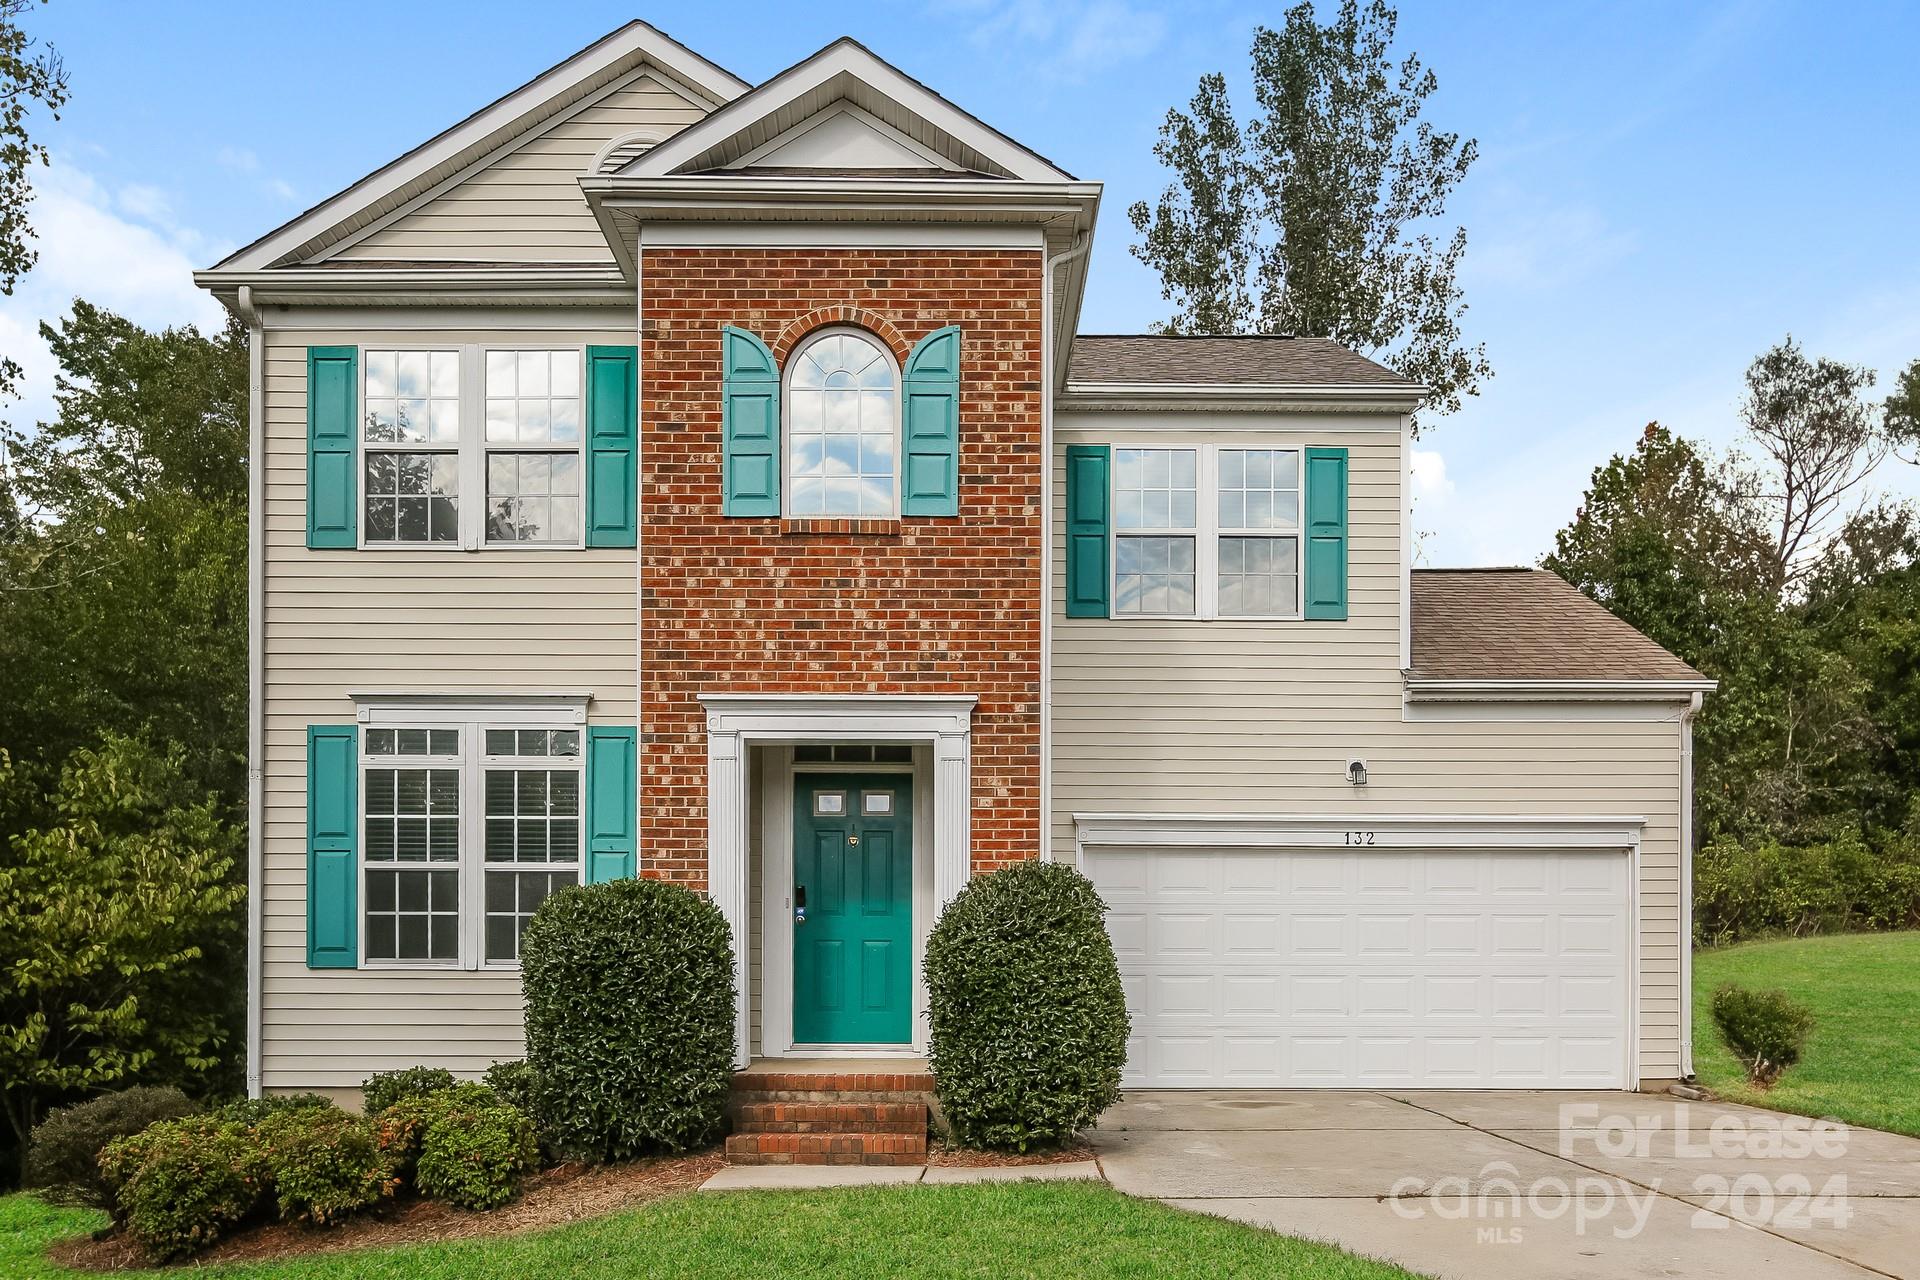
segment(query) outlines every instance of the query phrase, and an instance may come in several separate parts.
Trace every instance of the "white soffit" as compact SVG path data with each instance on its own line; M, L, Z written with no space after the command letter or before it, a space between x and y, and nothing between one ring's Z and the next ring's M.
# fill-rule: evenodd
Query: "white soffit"
M214 270L255 271L310 254L378 219L512 138L535 131L553 114L646 64L716 107L736 100L749 85L646 23L636 20L613 32L442 133L223 260Z
M624 178L659 178L727 168L846 102L911 142L917 149L942 157L950 168L1017 180L1054 183L1073 181L1072 176L891 66L854 41L842 38L640 157L619 174ZM925 167L924 156L913 167Z

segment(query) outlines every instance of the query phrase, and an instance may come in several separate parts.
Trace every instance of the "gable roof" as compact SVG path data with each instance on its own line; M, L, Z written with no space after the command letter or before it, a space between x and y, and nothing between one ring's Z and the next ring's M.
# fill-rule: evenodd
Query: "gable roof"
M1712 687L1706 677L1550 571L1526 568L1494 569L1416 569L1411 576L1411 681L1646 681Z
M252 271L294 262L375 221L513 139L532 132L554 116L626 76L645 64L717 108L748 90L749 84L641 20L635 20L607 35L441 133L227 257L213 271Z
M655 178L725 169L844 102L946 160L954 168L1003 178L1039 182L1072 182L1074 177L1035 152L988 125L882 59L850 37L842 37L728 103L725 107L634 160L620 173L622 177ZM947 168L933 160L928 168Z
M1074 340L1068 378L1069 384L1098 383L1180 386L1207 385L1318 385L1361 386L1417 391L1420 385L1330 339L1281 335L1080 335Z

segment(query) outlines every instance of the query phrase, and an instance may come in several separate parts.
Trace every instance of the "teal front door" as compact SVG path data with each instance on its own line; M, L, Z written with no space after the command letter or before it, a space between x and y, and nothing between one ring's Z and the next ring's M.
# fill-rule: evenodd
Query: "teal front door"
M909 775L802 774L796 778L793 907L794 966L793 1033L796 1044L905 1044L912 1040L912 902L911 779Z

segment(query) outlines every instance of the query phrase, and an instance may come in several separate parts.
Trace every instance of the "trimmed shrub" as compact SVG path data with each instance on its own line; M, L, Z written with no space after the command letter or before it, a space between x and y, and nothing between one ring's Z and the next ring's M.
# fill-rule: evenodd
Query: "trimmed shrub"
M503 1104L473 1105L450 1100L428 1124L421 1142L414 1182L421 1193L471 1211L497 1208L513 1198L523 1177L538 1166L539 1153L532 1121L519 1109Z
M210 1245L261 1207L271 1178L254 1133L246 1126L215 1113L156 1123L138 1134L111 1141L100 1155L101 1174L111 1193L115 1218L154 1259L167 1262Z
M1761 1088L1771 1087L1785 1070L1799 1061L1813 1025L1812 1011L1780 990L1756 991L1729 984L1715 991L1710 1011L1725 1043L1746 1068L1751 1080Z
M483 1083L497 1094L501 1100L527 1113L539 1123L533 1111L533 1099L539 1075L529 1062L521 1061L501 1061L491 1064L483 1074Z
M169 1087L136 1087L103 1095L53 1112L33 1130L24 1173L24 1184L50 1203L105 1207L110 1197L99 1168L99 1153L114 1139L139 1133L151 1124L192 1114L200 1109L178 1089Z
M273 1117L287 1112L308 1109L335 1109L336 1104L324 1095L309 1092L287 1095L270 1095L228 1103L216 1109L215 1114L221 1118L250 1128L258 1126Z
M404 1097L372 1118L375 1141L400 1177L412 1176L427 1130L434 1121L454 1107L475 1109L501 1105L501 1100L492 1090L481 1084L463 1081L452 1088Z
M621 1159L656 1151L680 1151L709 1144L721 1134L731 1075L735 1002L731 933L718 907L677 884L623 878L594 886L567 888L547 898L527 925L521 950L528 1062L535 1071L531 1105L559 1152L591 1161Z
M1105 907L1090 881L1064 863L1024 862L974 879L943 911L928 940L925 966L931 1014L931 1057L937 1096L955 1138L966 1146L1025 1149L1064 1143L1117 1099L1129 1025L1117 963L1103 920Z
M332 1107L286 1109L262 1122L255 1135L281 1217L324 1225L334 1223L393 1195L399 1184L394 1162L378 1143L372 1122Z
M1765 836L1743 842L1731 836L1716 839L1698 852L1694 866L1694 938L1704 946L1769 936L1803 936L1860 929L1920 927L1920 845L1910 836L1880 833L1871 844L1855 829L1841 829L1818 841L1790 845Z
M457 1083L452 1071L442 1068L419 1066L376 1073L365 1079L362 1088L362 1103L364 1114L373 1115L387 1109L404 1098L450 1089Z

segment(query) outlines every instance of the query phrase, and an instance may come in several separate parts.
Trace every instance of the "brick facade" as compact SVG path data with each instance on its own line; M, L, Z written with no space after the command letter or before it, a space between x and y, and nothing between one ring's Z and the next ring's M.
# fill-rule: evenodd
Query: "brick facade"
M974 694L971 845L975 871L1036 855L1039 848L1042 507L1042 268L1038 252L847 249L647 249L641 269L641 654L639 802L644 873L706 888L706 734L699 693ZM914 341L948 323L963 329L959 518L796 522L721 515L721 327L735 324L758 334L782 358L815 327L849 323L869 328L903 361Z

